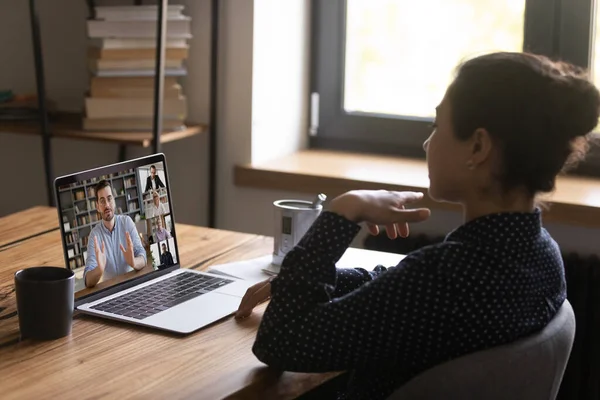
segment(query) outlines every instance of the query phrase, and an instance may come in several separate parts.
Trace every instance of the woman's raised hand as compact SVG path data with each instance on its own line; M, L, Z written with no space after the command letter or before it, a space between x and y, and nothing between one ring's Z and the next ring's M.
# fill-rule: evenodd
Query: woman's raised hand
M430 217L430 210L426 208L406 209L405 205L415 203L423 198L423 193L415 192L401 192L382 190L357 190L345 193L332 200L329 207L330 211L337 213L354 222L358 223L365 222L371 234L375 235L379 234L379 225L385 226L388 237L394 239L398 237L407 237L409 233L408 223L424 221Z

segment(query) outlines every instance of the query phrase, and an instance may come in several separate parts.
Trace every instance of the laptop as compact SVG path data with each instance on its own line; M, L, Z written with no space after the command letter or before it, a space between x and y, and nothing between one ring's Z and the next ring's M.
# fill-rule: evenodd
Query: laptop
M188 334L230 315L236 311L243 296L251 283L240 279L183 268L180 263L177 232L165 154L155 154L59 177L53 181L66 266L75 272L75 309L82 313L182 334Z

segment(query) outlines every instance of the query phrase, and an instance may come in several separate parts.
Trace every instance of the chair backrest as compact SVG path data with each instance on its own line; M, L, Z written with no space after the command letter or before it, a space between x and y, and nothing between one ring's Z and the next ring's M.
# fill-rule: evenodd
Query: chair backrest
M492 400L500 399L521 400L554 400L557 395L572 347L575 333L575 318L573 310L569 302L565 300L555 317L540 332L511 343L463 356L436 366L416 376L394 392L387 400L449 399Z

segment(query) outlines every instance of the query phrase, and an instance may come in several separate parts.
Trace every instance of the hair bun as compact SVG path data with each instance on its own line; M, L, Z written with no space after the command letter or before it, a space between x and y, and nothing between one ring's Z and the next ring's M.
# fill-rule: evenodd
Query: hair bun
M572 140L578 137L584 136L592 132L597 125L600 117L600 94L595 86L589 79L584 71L576 67L557 63L559 67L554 69L551 79L553 80L551 87L553 92L550 98L553 99L554 105L552 112L554 123L561 125L559 129L552 130L556 133L566 136L565 139Z

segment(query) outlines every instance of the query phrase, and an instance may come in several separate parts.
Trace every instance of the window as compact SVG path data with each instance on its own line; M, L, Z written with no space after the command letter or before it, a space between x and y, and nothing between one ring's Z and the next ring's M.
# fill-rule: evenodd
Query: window
M347 0L346 13L345 73L343 92L344 111L395 115L407 117L433 117L435 107L443 96L453 77L452 72L461 60L474 55L498 50L521 51L523 43L525 0L429 0L425 1L403 0Z
M423 157L422 143L428 137L435 110L453 77L456 66L463 60L491 51L530 51L588 67L592 58L592 20L600 21L593 11L593 0L346 0L313 0L312 83L311 147L315 147ZM594 61L593 71L600 86L600 28L593 43L599 55Z
M592 37L593 42L592 47L592 58L591 67L594 81L596 86L600 87L600 3L595 8L594 16L593 21L593 25L594 31Z

